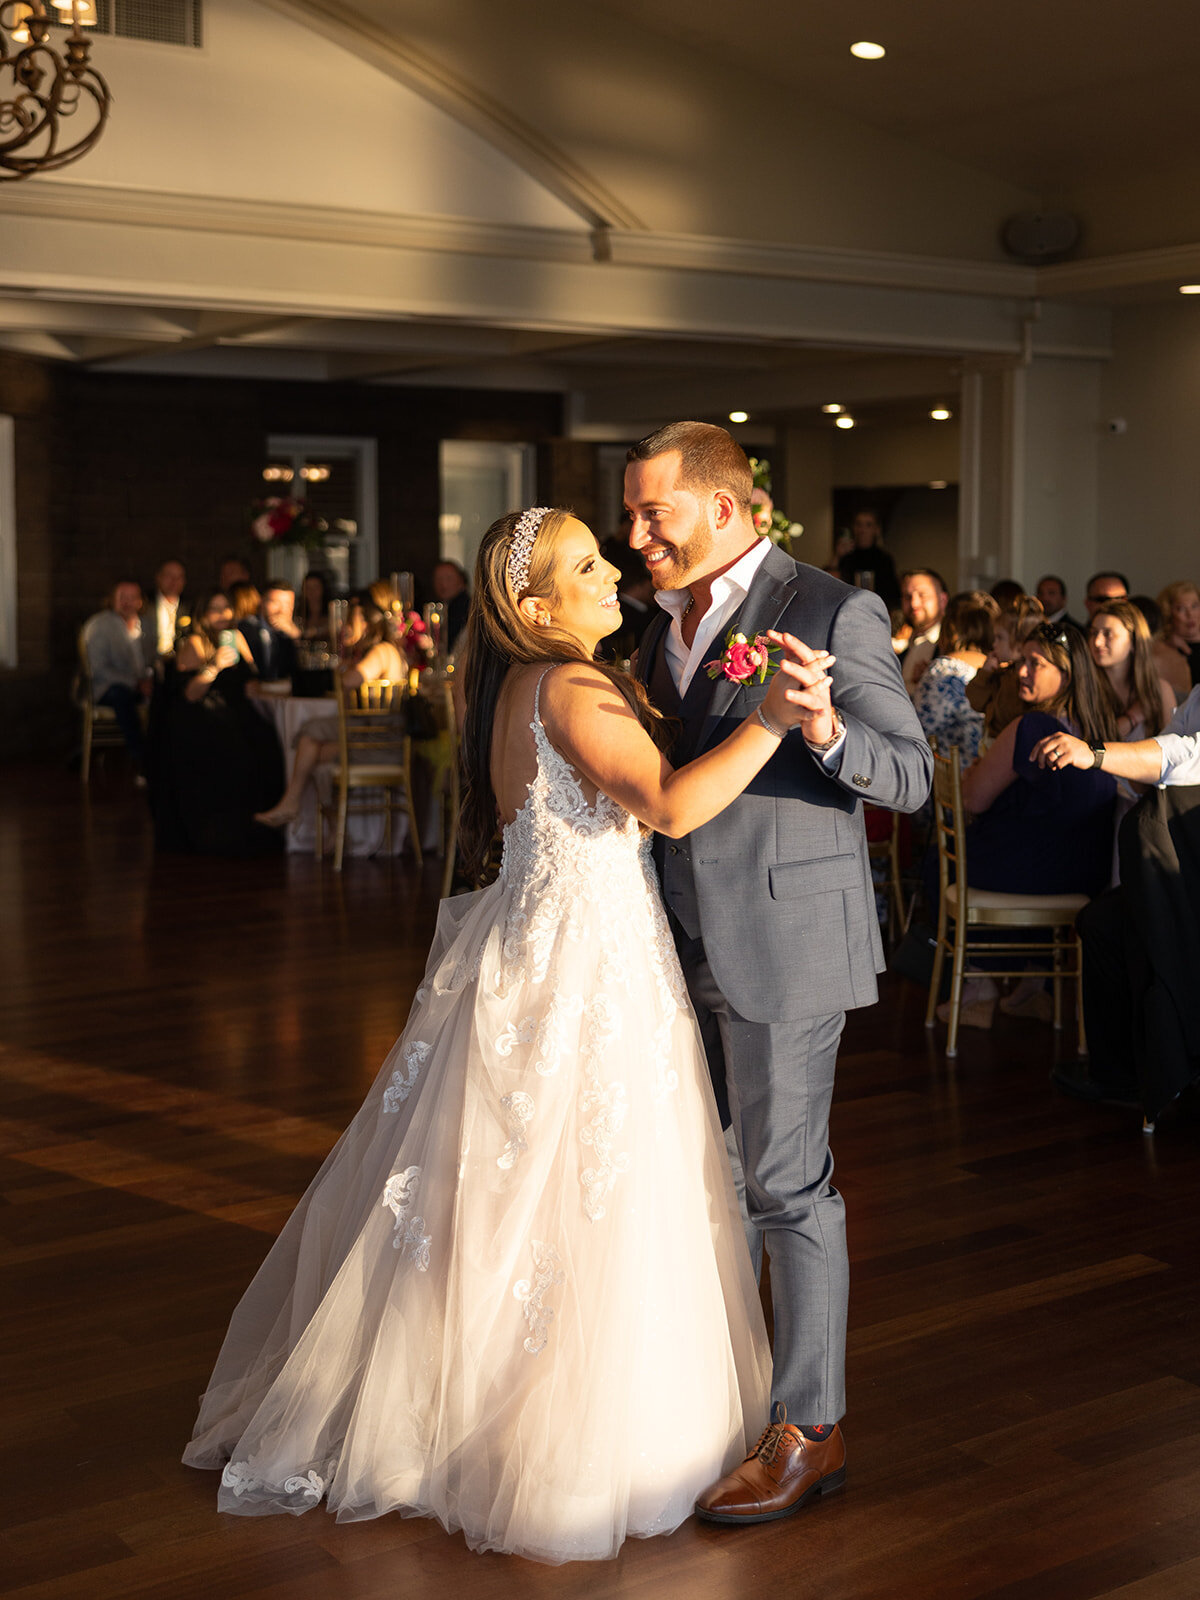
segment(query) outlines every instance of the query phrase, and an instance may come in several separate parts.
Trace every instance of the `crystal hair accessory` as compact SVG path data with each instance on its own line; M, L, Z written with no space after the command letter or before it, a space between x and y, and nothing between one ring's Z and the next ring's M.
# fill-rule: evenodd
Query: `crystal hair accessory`
M528 584L531 554L541 524L552 508L548 507L531 507L522 512L515 528L507 564L507 577L515 595L519 597Z

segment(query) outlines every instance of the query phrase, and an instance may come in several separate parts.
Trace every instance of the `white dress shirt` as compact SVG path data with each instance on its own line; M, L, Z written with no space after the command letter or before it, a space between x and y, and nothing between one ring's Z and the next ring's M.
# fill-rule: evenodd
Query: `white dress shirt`
M1163 732L1154 738L1163 751L1163 762L1158 786L1200 784L1200 686L1196 686L1175 712Z
M672 618L664 643L665 658L681 698L686 694L696 672L707 660L718 659L723 652L725 631L743 602L754 578L771 547L771 540L761 536L730 568L712 581L710 606L700 621L690 648L683 639L683 620L692 597L689 588L656 591L655 600ZM844 731L836 744L818 757L829 771L836 771L845 737Z
M172 598L156 592L155 601L156 639L158 655L170 655L174 650L179 601L178 597Z

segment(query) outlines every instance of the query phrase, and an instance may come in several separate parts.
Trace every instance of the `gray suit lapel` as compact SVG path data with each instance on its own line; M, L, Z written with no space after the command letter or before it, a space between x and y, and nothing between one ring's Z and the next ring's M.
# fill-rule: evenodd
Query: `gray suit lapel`
M796 564L774 546L764 558L741 607L726 633L734 626L748 638L775 627L795 594ZM727 713L742 685L722 677L716 681L708 709L706 723L697 748L702 748L713 729L713 724ZM713 659L718 659L724 648L724 634L713 645Z

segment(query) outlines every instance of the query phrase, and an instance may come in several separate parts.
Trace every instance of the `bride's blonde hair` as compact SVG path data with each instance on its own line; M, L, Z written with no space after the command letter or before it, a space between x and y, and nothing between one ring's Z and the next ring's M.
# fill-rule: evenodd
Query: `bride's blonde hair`
M576 636L553 625L537 626L529 622L518 606L524 595L535 595L553 607L558 599L556 574L563 531L574 514L562 508L552 508L542 516L528 555L528 575L518 593L511 580L510 562L515 534L524 512L512 512L495 521L484 535L477 558L467 627L463 682L466 705L461 746L463 791L459 843L463 871L477 882L485 867L497 827L496 799L491 780L492 733L500 690L509 669L515 665L590 660ZM608 663L593 660L592 664L608 676L660 748L667 742L663 717L652 707L641 684Z

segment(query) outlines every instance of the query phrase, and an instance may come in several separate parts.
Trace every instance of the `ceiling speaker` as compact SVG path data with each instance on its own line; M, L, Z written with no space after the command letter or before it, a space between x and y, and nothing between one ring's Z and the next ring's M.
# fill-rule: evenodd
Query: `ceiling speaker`
M1069 254L1080 238L1079 220L1068 212L1023 212L1004 222L1001 234L1002 245L1009 254L1030 265L1040 265L1061 259Z

